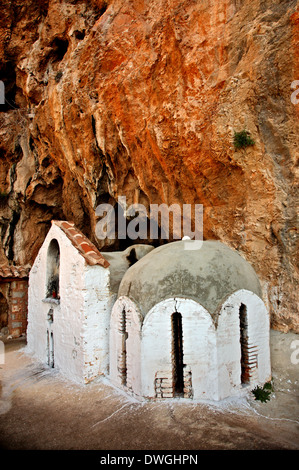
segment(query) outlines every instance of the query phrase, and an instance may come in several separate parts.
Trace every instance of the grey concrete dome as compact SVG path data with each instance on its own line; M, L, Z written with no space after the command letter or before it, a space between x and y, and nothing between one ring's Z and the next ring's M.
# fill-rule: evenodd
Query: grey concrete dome
M127 270L120 284L118 296L127 296L137 304L141 313L144 317L153 306L164 299L176 297L187 298L195 300L208 310L212 316L216 312L227 297L240 289L245 289L254 293L262 299L262 292L258 277L251 265L234 250L219 241L204 241L200 249L192 250L186 249L186 243L195 243L193 240L173 242L152 250Z

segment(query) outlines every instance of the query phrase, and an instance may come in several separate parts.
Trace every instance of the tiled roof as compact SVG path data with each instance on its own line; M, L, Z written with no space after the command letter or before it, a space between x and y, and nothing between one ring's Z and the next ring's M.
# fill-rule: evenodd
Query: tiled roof
M58 226L67 236L74 246L85 259L89 265L100 265L106 268L109 266L109 263L99 251L95 245L80 231L75 227L74 223L63 221L53 220L52 223Z
M0 278L26 278L29 276L30 266L17 266L5 265L1 265L0 268Z

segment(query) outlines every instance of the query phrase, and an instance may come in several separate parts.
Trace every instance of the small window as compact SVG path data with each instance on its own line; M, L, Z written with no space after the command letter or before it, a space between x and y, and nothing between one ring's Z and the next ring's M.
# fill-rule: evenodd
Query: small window
M245 305L241 303L239 311L240 333L241 357L241 384L248 384L250 381L250 363L249 359L248 340L248 326L247 309Z
M184 390L184 372L183 370L184 366L183 361L183 342L182 319L182 315L176 311L172 316L172 348L173 382L173 386L174 396L183 396Z
M122 311L120 318L120 326L119 331L121 334L121 352L118 358L119 363L118 364L118 368L120 375L122 385L126 386L127 384L127 347L126 342L128 337L127 326L126 309L125 311L125 307Z
M60 252L59 245L57 240L53 239L50 244L48 249L47 260L47 277L46 296L47 298L56 299L60 299L59 290L59 286L60 256Z

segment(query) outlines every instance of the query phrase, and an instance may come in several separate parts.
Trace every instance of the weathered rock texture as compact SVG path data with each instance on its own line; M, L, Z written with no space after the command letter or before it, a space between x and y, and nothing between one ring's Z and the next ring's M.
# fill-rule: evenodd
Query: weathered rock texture
M95 243L95 209L100 202L116 203L118 196L126 196L128 204L135 201L148 205L154 203L204 204L204 238L221 240L237 250L251 262L260 277L271 313L272 327L299 332L298 303L298 277L296 225L296 160L298 156L298 106L291 102L291 83L299 77L299 16L296 0L217 0L213 1L185 0L104 0L82 1L78 0L14 1L2 0L0 26L0 78L6 83L6 97L10 104L0 109L1 195L2 259L24 265L34 259L53 218L72 220ZM234 150L233 133L246 128L256 143L242 150Z

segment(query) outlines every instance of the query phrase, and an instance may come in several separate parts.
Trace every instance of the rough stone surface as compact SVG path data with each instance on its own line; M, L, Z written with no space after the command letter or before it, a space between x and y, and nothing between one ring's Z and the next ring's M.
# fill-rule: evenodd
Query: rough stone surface
M121 0L63 1L2 0L0 24L0 79L5 82L8 105L0 110L0 174L1 260L23 264L32 263L54 218L72 221L95 243L95 207L102 202L115 202L118 196L126 196L128 203L135 201L148 205L152 203L200 203L204 205L204 238L223 241L237 249L252 263L262 282L265 298L269 305L273 328L298 331L298 276L296 257L298 246L296 219L296 160L298 156L298 106L291 102L291 83L298 78L299 61L297 0L259 0L199 2L192 0ZM233 145L233 133L247 128L256 144L236 152Z

